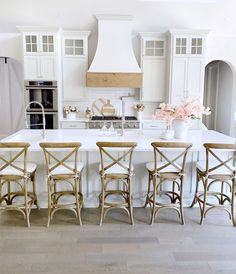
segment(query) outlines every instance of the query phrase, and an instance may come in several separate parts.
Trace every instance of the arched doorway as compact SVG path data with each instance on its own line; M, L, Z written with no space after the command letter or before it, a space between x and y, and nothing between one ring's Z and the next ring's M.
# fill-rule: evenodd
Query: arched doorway
M211 115L203 118L203 122L209 130L210 129L215 130L225 134L233 136L234 134L234 119L236 108L235 110L234 95L234 76L233 69L231 65L224 61L219 60L215 60L207 64L205 68L205 74L204 95L203 102L205 106L209 106L212 111Z

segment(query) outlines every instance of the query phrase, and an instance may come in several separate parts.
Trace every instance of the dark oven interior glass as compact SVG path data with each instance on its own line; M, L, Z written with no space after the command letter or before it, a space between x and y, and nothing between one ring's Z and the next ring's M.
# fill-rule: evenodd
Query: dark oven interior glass
M29 114L29 120L30 128L33 129L43 129L43 118L42 114ZM46 125L46 129L52 129L56 128L56 124L55 126L54 123L55 114L45 114Z
M29 89L29 101L37 101L41 103L45 109L53 109L53 100L54 102L53 93L54 95L53 89ZM40 107L36 104L31 104L30 107L32 109L37 109Z

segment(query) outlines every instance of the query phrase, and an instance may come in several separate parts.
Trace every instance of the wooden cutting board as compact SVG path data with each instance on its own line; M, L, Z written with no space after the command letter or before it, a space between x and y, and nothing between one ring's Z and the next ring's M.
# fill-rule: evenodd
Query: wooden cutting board
M92 109L93 115L98 116L111 116L115 115L116 111L114 107L111 103L109 99L106 99L100 98L95 101L94 101L92 105Z

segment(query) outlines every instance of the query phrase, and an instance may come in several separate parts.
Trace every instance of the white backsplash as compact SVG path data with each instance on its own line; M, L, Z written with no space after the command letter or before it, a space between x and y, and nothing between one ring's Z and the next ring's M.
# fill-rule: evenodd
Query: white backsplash
M110 99L112 105L117 109L117 113L121 113L121 103L120 96L134 95L134 97L126 98L125 101L125 115L132 115L136 116L136 111L134 108L134 104L140 102L140 93L139 89L127 88L87 88L83 100L73 101L64 101L62 106L74 106L79 107L80 112L78 115L79 118L83 118L85 115L85 111L88 106L91 109L93 103L100 98L105 99ZM144 102L145 108L143 114L143 119L151 119L153 114L155 113L155 109L158 107L159 103Z

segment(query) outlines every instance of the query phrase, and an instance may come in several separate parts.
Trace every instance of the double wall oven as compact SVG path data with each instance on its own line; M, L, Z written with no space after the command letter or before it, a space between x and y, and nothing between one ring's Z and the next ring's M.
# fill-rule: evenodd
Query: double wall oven
M43 127L42 122L43 118L41 109L39 105L34 103L28 104L32 101L37 101L43 105L45 111L46 129L54 129L58 127L58 102L57 81L25 81L25 105L28 106L26 110L27 114L27 120L28 124L31 129L42 129Z

